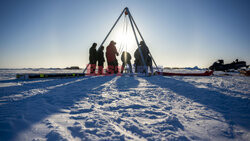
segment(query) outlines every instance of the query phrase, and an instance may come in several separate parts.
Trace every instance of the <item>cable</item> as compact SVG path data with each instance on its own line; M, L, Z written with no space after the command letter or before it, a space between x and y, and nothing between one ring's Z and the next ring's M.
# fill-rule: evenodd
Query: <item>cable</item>
M123 36L125 29L124 23L126 19L125 15L124 18L123 23L122 27L123 25L122 32L122 36ZM123 48L123 43L122 40L118 50L118 53L120 53L120 52Z

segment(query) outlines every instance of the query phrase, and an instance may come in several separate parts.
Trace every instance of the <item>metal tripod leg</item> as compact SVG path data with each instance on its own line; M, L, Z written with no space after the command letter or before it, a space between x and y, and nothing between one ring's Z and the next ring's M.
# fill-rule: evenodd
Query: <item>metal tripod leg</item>
M140 54L142 60L144 65L144 70L146 71L146 75L148 75L146 63L143 56L141 49L139 46L138 38L137 37L134 26L132 21L132 17L129 10L128 9L128 8L125 9L127 10L129 17L130 21L134 35L136 40L137 44Z
M132 16L131 14L131 16L132 20L140 36L144 43L145 43L144 39L141 33L140 32L140 31L137 26ZM150 51L149 52L149 53L157 69L158 72L159 70L159 69Z

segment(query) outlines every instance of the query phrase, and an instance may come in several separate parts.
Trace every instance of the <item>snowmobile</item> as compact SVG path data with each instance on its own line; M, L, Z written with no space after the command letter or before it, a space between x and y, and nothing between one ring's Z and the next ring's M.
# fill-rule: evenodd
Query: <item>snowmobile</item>
M245 61L238 61L238 59L236 59L236 60L229 64L224 64L224 60L219 60L213 63L213 65L209 67L210 70L219 71L224 71L233 70L231 69L235 70L239 69L243 67L247 67L245 68L249 67L247 66Z

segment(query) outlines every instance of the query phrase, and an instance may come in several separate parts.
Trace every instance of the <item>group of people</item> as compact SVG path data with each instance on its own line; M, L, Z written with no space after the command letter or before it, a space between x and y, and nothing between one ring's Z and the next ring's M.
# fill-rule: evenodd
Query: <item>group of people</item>
M135 60L135 72L147 72L147 68L150 67L151 73L153 73L152 62L152 60L149 54L149 50L145 43L141 40L139 48L138 47L134 54ZM98 74L103 74L104 62L105 62L104 53L104 46L101 46L97 51L96 49L97 45L98 44L94 43L93 44L89 50L90 74L94 74L96 70L96 64L98 61ZM118 62L116 58L116 56L120 56L116 48L116 42L112 41L111 41L109 45L106 48L106 56L108 67L107 73L111 74L115 73L116 75L118 72ZM133 74L131 62L132 57L131 56L129 52L123 51L121 57L122 62L121 73L123 73L125 66L129 65L129 72ZM148 66L145 69L144 65Z

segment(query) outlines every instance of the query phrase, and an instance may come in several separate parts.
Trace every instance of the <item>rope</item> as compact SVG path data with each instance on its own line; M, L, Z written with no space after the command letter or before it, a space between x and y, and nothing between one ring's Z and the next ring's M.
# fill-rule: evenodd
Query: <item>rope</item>
M123 25L122 30L122 37L127 37L126 36L125 33L126 29L126 23L127 19L125 14L123 15L125 15L124 18L123 23L122 27ZM122 40L118 50L119 55L121 55L121 54L123 50L125 45L123 45L127 43L123 40ZM120 65L118 61L118 67ZM124 36L124 35L125 35L125 36Z
M128 27L129 23L127 15L125 15L124 18L123 23L122 36L123 38L120 45L118 52L121 56L122 54L122 53L124 50L124 48L127 53L127 48L128 44L127 46L128 36ZM125 67L124 70L126 67L125 65Z
M126 19L125 15L124 18L123 23L122 34L123 35L124 35L125 27L124 23ZM123 43L122 41L119 47L118 52L120 55L120 52L123 48Z
M120 51L119 50L120 55L124 49L124 46L127 53L127 48L128 34L128 19L127 17L126 19L127 15L125 15L124 25L125 29L124 27L125 31L124 29L123 34L124 35L126 36L122 36L126 39L122 41L124 42L122 42L123 44L123 45Z
M125 42L126 40L125 49L127 53L127 43L128 39L127 28L127 19L126 17L125 24L125 29L126 27L125 36ZM126 15L125 14L125 16L126 16Z
M125 17L127 17L124 23L125 25L125 33L124 40L125 44L122 49L121 54L124 48L125 48L126 53L127 52L128 42L128 27L129 23L128 18L125 14ZM127 67L127 63L124 67L124 69L125 71ZM127 54L125 54L125 61L127 57Z

